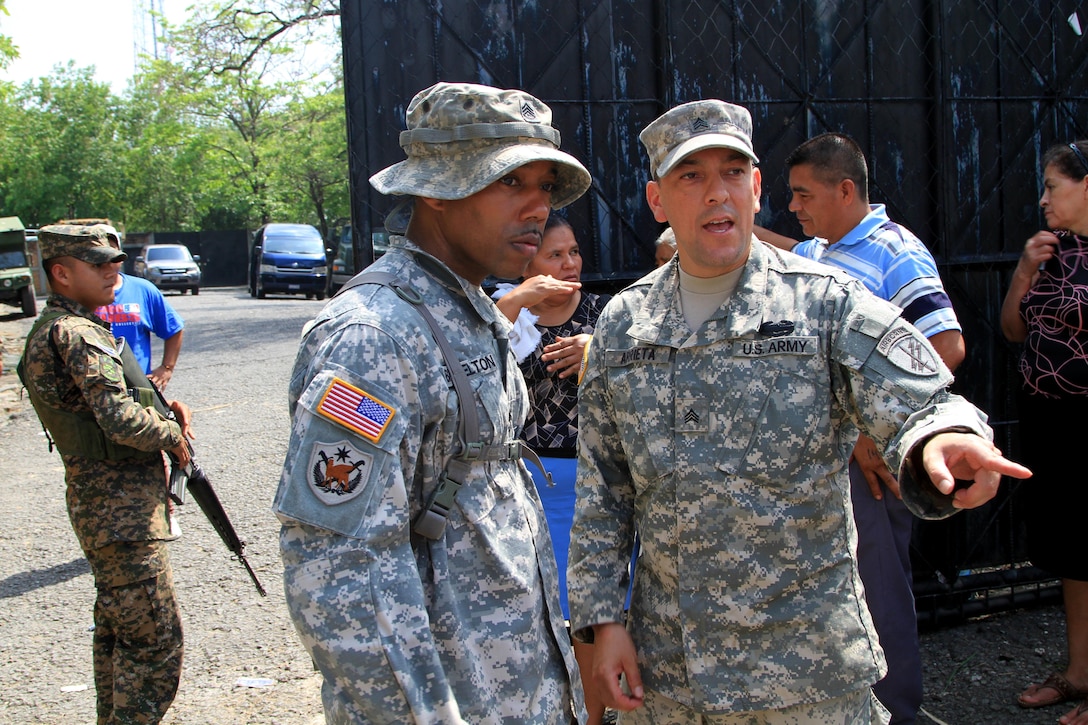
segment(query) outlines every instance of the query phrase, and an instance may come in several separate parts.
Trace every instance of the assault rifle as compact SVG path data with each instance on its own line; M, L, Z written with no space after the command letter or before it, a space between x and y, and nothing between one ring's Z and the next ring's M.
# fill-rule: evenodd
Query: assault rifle
M267 596L266 592L244 554L246 543L240 539L205 473L196 462L193 450L188 440L183 439L190 452L190 461L185 467L179 466L174 456L170 455L171 463L169 494L173 501L179 505L185 505L187 489L225 545L242 564L261 596ZM126 383L135 391L133 397L144 406L152 406L166 418L176 420L175 414L160 391L146 376L131 350L122 341L120 345ZM149 397L145 392L148 388L154 393Z

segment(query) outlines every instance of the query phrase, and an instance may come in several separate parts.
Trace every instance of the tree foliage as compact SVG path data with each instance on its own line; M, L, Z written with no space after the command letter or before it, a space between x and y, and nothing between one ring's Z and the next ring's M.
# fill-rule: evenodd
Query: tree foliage
M27 225L42 225L68 216L108 216L124 223L129 231L181 231L251 228L270 221L310 222L329 234L349 217L346 141L337 27L328 19L339 15L339 4L325 0L236 0L194 5L194 15L176 28L166 25L164 42L175 50L173 60L147 61L122 96L114 96L107 85L93 82L92 70L69 66L19 88L0 89L0 215L19 215ZM315 49L324 62L314 67Z
M18 50L13 43L11 37L0 34L0 69L6 68L11 62L19 56ZM5 6L5 0L0 0L0 14L5 16L9 14Z
M102 216L119 213L122 204L117 162L121 156L117 122L118 104L107 84L94 82L91 69L77 69L71 64L48 77L26 84L4 100L5 131L0 159L0 203L5 214L19 216L25 223L38 225L73 216Z

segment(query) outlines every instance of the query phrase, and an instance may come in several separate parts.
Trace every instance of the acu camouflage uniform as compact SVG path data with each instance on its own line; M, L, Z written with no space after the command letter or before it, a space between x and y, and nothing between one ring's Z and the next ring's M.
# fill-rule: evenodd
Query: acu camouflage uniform
M61 295L51 295L42 316L58 311L64 314L28 338L23 359L27 386L36 409L50 408L95 421L103 436L102 451L93 457L65 453L79 445L53 430L52 434L65 466L67 488L66 499L71 525L91 566L97 589L93 651L99 724L158 723L173 701L180 678L183 652L182 630L165 541L170 536L166 508L167 491L162 450L178 446L183 438L178 425L135 403L126 391L119 354L108 325L83 306Z
M513 459L476 462L457 495L442 536L434 542L411 532L411 526L458 448L458 401L442 356L421 313L389 287L366 283L338 296L327 305L302 341L289 388L293 429L274 508L283 523L281 538L286 598L294 623L325 680L322 692L328 723L570 723L576 709L584 714L572 650L558 605L557 571L541 506L525 464ZM466 405L477 406L483 443L515 442L527 411L527 390L513 357L495 338L506 338L510 325L482 291L403 238L394 237L391 250L368 269L387 272L413 287L441 326L476 394ZM333 402L345 395L354 407L345 411Z
M913 475L908 453L926 437L949 428L992 436L979 410L945 390L952 377L923 336L891 305L873 296L847 275L755 241L733 297L694 333L687 327L680 304L676 258L614 297L599 319L580 391L579 478L568 582L572 620L577 636L590 637L593 624L623 621L628 564L636 530L642 539L628 623L645 687L703 712L777 709L838 698L867 688L885 674L885 661L864 600L854 554L856 540L846 463L860 429L885 448L912 511L927 518L951 514L950 500Z

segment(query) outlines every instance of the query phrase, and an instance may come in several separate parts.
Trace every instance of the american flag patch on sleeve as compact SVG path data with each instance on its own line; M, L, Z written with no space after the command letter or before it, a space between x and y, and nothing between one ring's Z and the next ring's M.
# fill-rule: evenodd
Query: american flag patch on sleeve
M351 385L338 378L334 378L317 406L317 411L323 416L352 430L374 443L378 442L394 415L394 409L386 403Z

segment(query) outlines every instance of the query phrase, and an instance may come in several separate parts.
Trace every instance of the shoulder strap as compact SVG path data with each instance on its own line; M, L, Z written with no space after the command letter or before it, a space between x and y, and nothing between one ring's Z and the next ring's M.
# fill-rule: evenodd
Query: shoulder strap
M337 294L342 294L348 290L368 283L390 287L397 295L417 309L429 327L450 372L458 398L459 414L459 435L462 446L461 455L470 454L473 448L482 446L480 439L478 412L475 405L467 405L464 401L474 400L472 389L456 355L434 317L423 303L421 295L411 286L400 282L394 275L385 272L364 270L352 278Z
M521 441L488 445L481 442L478 412L475 404L468 404L475 399L472 387L444 333L416 290L390 273L365 270L355 276L338 291L338 295L363 284L376 284L389 287L400 297L417 309L430 329L450 373L457 396L459 413L458 430L461 446L461 451L450 460L426 506L414 523L413 531L429 539L436 540L442 536L448 512L456 495L474 462L482 460L505 460L529 457L545 475L551 486L551 476L544 468L538 456Z

